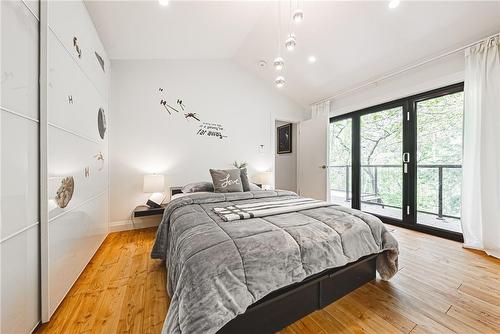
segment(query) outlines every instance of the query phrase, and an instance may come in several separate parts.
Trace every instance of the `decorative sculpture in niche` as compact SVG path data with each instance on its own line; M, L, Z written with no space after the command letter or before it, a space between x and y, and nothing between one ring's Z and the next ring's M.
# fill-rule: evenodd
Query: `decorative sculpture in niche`
M57 204L60 208L65 208L68 204L72 198L74 190L74 178L71 176L69 176L62 179L61 184L57 191L55 198L55 200Z
M104 139L105 134L106 130L106 120L105 113L103 108L99 108L98 115L98 129L101 139Z

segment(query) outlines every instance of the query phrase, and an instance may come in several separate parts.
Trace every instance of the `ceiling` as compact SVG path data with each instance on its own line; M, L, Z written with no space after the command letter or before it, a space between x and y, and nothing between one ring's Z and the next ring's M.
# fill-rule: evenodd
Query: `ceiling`
M500 31L500 1L454 1L435 2L402 1L398 8L391 10L387 7L388 1L352 1L348 2L322 1L300 1L304 14L304 22L291 26L297 38L297 48L292 52L281 50L286 65L283 74L287 82L282 91L294 100L305 106L320 99L427 58L459 47ZM250 1L171 1L167 7L160 6L157 1L86 1L87 7L111 59L231 59L263 79L266 84L272 85L277 74L271 65L278 52L278 2ZM282 39L288 31L289 1L281 1ZM309 55L315 55L318 61L311 65L307 60ZM259 59L267 61L268 65L262 68L258 66Z

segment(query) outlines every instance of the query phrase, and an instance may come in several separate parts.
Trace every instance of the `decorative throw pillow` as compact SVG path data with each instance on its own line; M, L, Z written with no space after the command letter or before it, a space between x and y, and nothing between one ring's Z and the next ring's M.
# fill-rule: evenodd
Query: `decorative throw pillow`
M248 178L247 169L245 168L241 168L240 170L241 184L242 182L243 191L250 191L250 183Z
M242 192L243 190L241 179L241 173L239 169L223 170L218 170L210 169L210 172L212 179L214 187L214 191L217 193L236 192Z
M214 192L214 187L212 183L210 182L197 182L195 183L191 183L186 185L181 189L182 193L186 193L205 192Z

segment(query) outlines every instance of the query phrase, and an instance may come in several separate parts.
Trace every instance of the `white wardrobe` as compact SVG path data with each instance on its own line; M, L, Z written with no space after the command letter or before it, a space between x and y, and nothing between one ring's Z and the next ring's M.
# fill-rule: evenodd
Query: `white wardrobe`
M39 33L38 4L33 2L27 3L19 1L0 1L0 27L1 31L0 48L0 132L0 309L0 333L30 333L40 321L40 291L39 258L40 250L39 233L40 229L39 208L39 92L38 84L39 66Z
M1 287L0 333L29 333L41 322L49 319L102 242L108 232L109 201L108 148L109 124L108 98L110 71L109 60L83 2L79 1L49 1L40 5L37 1L1 1L1 115L1 199L0 203L1 259L0 283ZM39 75L43 79L38 86Z

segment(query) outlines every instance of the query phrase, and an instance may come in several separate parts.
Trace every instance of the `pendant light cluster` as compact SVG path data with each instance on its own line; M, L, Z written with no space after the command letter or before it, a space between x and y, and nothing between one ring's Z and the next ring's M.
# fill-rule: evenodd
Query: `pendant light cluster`
M292 31L292 23L299 23L303 21L304 15L303 10L299 8L298 0L296 2L296 9L292 14L292 0L289 0L289 31L286 38L284 42L285 49L289 51L293 51L297 44L296 36ZM285 61L281 54L282 45L281 32L282 25L281 18L281 1L277 1L278 3L278 55L273 62L273 66L276 71L280 72L284 70L285 66ZM286 82L285 78L280 74L275 80L275 85L279 88L283 88Z

